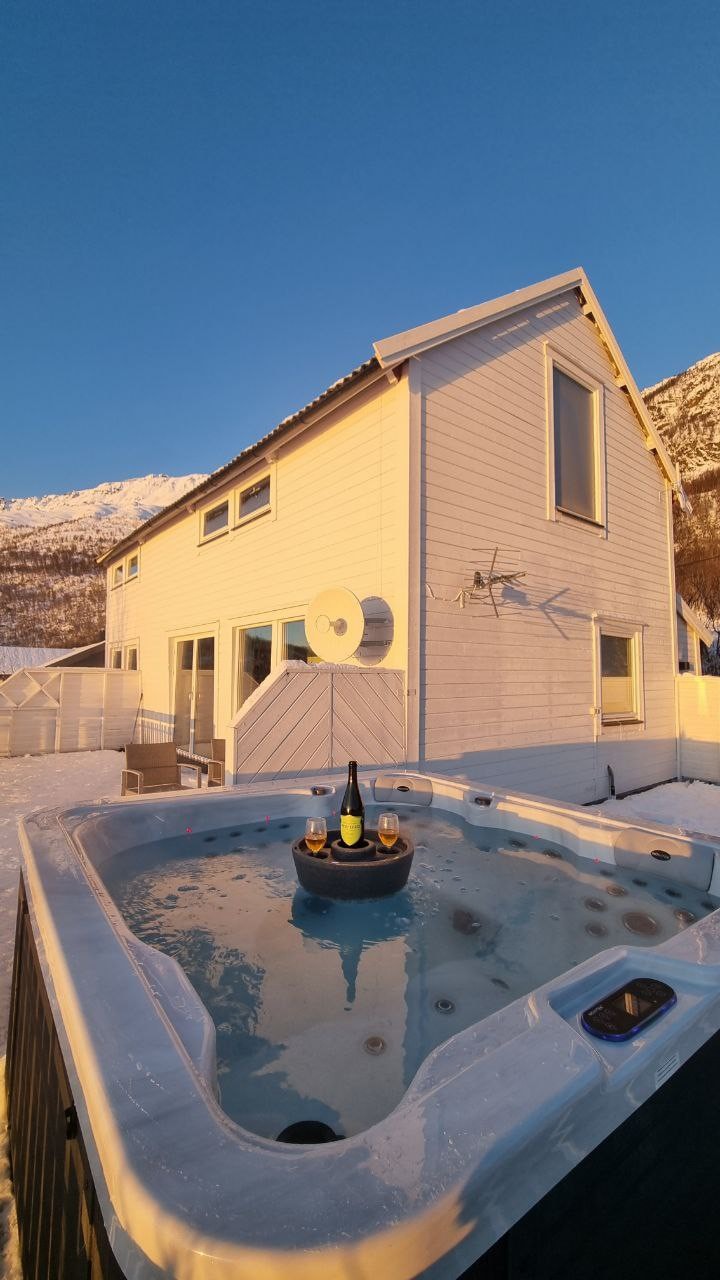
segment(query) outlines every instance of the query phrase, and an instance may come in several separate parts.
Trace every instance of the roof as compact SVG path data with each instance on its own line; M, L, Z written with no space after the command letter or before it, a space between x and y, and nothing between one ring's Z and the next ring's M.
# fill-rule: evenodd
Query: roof
M677 493L683 508L689 505L681 483L679 469L672 460L658 432L595 294L583 269L578 268L474 307L464 309L440 319L397 334L374 344L377 359L383 368L392 368L402 361L532 305L538 305L572 289L578 292L584 313L594 324L615 368L615 384L627 394L645 435L647 447L655 453L658 463Z
M676 604L677 612L683 619L689 628L697 633L705 645L709 647L714 642L714 637L713 633L694 610L687 603L679 593L676 593Z
M379 361L373 356L339 379L303 407L284 419L263 437L242 451L227 463L209 475L206 479L144 522L98 557L98 564L105 564L126 548L136 543L156 526L164 523L176 512L189 506L196 498L209 493L218 487L237 469L266 453L280 438L288 435L292 429L302 424L305 418L314 418L318 410L324 408L328 402L333 402L349 390L359 389L358 384L368 381L371 375L382 376Z
M235 471L269 452L276 443L317 416L319 410L327 410L348 393L359 391L362 385L391 372L407 359L526 307L537 304L571 290L578 292L583 311L595 325L616 371L616 385L626 392L644 433L648 449L654 453L660 467L672 485L684 509L690 507L681 483L678 467L671 459L651 418L642 397L583 269L579 267L528 287L400 333L374 343L374 355L281 422L264 436L207 477L204 481L149 519L99 557L98 564L105 564L184 508L189 508L196 499L213 492Z
M57 648L10 646L0 646L0 674L9 675L24 668L35 668L45 666L56 659L69 656L74 650Z
M6 676L25 668L33 669L52 666L64 661L64 665L68 665L67 660L89 656L99 650L104 650L105 642L99 641L88 645L74 648L28 647L18 646L0 646L0 674ZM82 666L82 661L76 664Z

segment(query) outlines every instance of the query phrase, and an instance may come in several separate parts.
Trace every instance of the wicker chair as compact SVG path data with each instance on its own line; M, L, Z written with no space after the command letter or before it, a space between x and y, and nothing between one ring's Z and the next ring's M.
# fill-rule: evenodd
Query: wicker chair
M212 758L208 762L208 787L212 787L223 786L225 782L225 769L226 747L225 739L212 738Z
M144 794L154 792L184 789L181 778L181 767L177 757L177 749L174 743L153 743L149 744L129 744L125 745L126 767L122 772L121 785L121 795L134 794ZM192 769L196 776L196 787L201 787L201 767L194 765L183 764L183 768Z

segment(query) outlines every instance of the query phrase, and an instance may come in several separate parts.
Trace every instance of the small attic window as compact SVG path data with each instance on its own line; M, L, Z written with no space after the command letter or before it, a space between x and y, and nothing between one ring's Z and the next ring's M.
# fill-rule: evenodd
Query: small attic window
M206 539L212 537L227 530L229 522L229 501L225 501L207 510L202 513L201 538Z
M139 555L136 553L129 557L127 564L127 579L130 580L137 577L139 572Z
M113 587L118 587L123 584L124 576L124 566L122 562L114 567L112 578L112 583Z
M270 476L267 475L255 483L240 491L238 501L238 521L242 520L269 510L271 505L271 493Z

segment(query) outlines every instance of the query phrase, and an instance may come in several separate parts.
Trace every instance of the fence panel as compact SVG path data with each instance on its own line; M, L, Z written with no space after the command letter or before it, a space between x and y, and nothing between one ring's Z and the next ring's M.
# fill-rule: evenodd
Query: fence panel
M711 676L696 676L684 674L677 678L677 689L679 721L679 759L681 776L720 784L720 678Z
M85 668L39 669L19 670L0 685L0 755L9 756L120 747L135 737L140 699L140 673L136 671Z
M234 719L231 734L232 757L227 766L235 782L246 783L313 775L344 765L350 757L362 764L402 764L406 761L403 674L394 670L286 662L257 688Z

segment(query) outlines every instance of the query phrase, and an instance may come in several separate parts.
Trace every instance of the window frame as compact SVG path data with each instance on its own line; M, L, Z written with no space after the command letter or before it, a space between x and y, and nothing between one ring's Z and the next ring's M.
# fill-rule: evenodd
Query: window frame
M304 623L306 610L302 608L291 613L285 611L268 614L238 617L232 620L233 685L232 690L234 716L241 710L244 704L239 702L240 678L240 632L257 627L269 627L271 631L271 651L270 674L272 674L282 662L287 660L284 655L284 628L287 623L300 622ZM318 656L318 662L322 661Z
M239 623L233 627L233 643L232 647L233 655L233 717L239 713L252 694L240 701L241 679L241 634L248 630L264 627L270 628L270 669L268 674L271 674L277 665L277 657L278 641L277 620L265 617L255 618Z
M125 579L126 583L132 582L137 580L140 574L140 554L139 548L127 555L126 564ZM130 566L133 561L136 561L136 570L134 574L130 574Z
M123 662L123 652L122 645L116 644L111 644L108 650L108 665L110 669L117 670L121 670ZM116 658L120 659L116 664L115 660Z
M234 527L238 528L255 520L271 513L274 507L274 469L269 469L258 475L252 482L244 484L236 490L234 506ZM268 501L261 507L248 513L242 514L241 509L241 502L244 495L262 485L266 481L268 482L269 494Z
M125 582L124 569L125 571L125 561L124 559L112 566L111 574L112 573L111 583L112 591L122 587Z
M199 509L198 514L199 519L198 536L198 544L202 545L228 534L230 530L232 499L232 495L228 494L224 497L213 501ZM227 519L224 526L208 533L204 532L205 518L224 506L227 508Z
M567 521L581 523L607 536L606 453L605 422L605 390L603 382L546 342L545 347L547 434L547 519L557 522ZM575 512L558 505L556 487L555 447L554 382L553 376L555 368L592 394L593 416L593 448L595 509L593 516Z
M286 649L287 645L285 632L287 626L296 623L302 623L304 628L305 621L305 617L284 617L278 620L278 654L277 663L285 661L297 661L300 659L291 659L287 656ZM317 663L322 661L318 655L314 655ZM313 663L306 663L306 665L316 665Z
M595 690L595 714L602 732L617 726L628 725L644 726L645 721L644 676L644 624L626 620L607 617L594 617ZM603 635L607 636L627 639L630 643L633 699L633 712L604 713L602 701L602 650L601 639Z
M137 640L133 640L125 643L123 647L122 658L122 669L139 671L139 644ZM136 665L134 668L129 666L129 655L133 650L136 655Z

